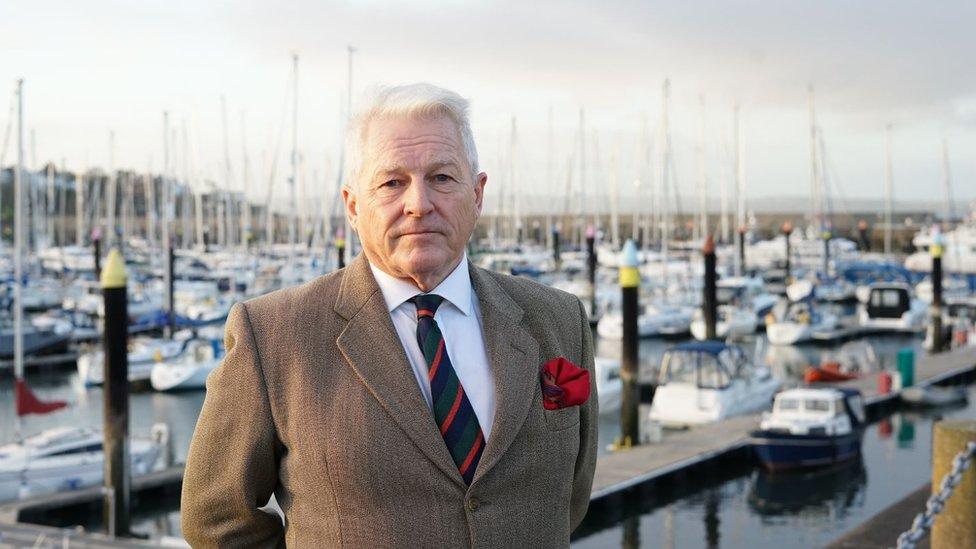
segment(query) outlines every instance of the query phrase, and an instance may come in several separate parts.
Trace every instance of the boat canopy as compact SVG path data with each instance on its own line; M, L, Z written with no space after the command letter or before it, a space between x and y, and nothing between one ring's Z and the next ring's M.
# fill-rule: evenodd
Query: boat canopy
M715 341L681 343L672 348L665 355L659 377L659 384L677 383L688 384L704 389L723 389L729 386L734 380L743 376L742 371L746 364L746 358L740 347Z

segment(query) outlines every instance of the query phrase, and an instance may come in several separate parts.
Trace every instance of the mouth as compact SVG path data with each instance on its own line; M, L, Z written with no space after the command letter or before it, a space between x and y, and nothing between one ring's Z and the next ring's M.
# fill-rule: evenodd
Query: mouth
M435 231L411 231L409 232L405 232L400 234L401 237L406 236L428 236L440 234L439 232Z

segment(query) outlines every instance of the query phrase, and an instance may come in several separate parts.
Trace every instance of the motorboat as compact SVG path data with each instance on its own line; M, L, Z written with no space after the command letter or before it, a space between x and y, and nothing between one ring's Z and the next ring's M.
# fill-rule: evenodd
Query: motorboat
M755 314L751 311L735 305L719 305L717 309L716 328L716 339L738 338L753 334L756 330ZM691 334L698 340L703 341L707 339L706 327L704 315L701 309L696 309L690 327Z
M103 436L100 431L79 427L55 427L30 437L19 443L11 443L0 447L0 500L11 500L29 496L47 494L97 485L103 482L104 467ZM131 471L134 476L152 472L168 441L168 432L165 425L158 424L153 427L153 439L132 438L128 441Z
M600 414L609 413L613 413L619 411L621 404L622 381L620 376L621 360L598 356L594 358L599 409Z
M813 279L803 278L792 283L786 289L786 295L792 301L800 301L808 296L817 301L833 303L842 303L856 300L856 288L854 284L842 278L834 277L815 276Z
M860 306L859 313L859 321L862 327L873 330L880 330L902 332L920 332L924 327L927 310L925 303L914 297L912 288L908 283L894 282L874 283L870 285L867 301Z
M142 337L134 338L129 341L128 356L128 376L130 382L141 382L149 380L150 374L154 363L158 361L164 361L172 359L183 352L186 343L192 335L189 331L180 331L175 334L173 339L149 337ZM104 360L103 351L100 347L80 354L77 360L77 366L80 379L86 386L102 385L104 378L103 364Z
M758 412L769 407L773 397L780 387L780 382L772 377L768 368L752 364L739 346L718 341L680 343L667 351L662 360L658 381L649 417L665 426L676 427L710 423L735 416Z
M831 332L839 327L840 320L838 316L815 305L811 297L796 302L781 301L767 317L766 332L769 342L774 345L791 345L811 340L815 334Z
M843 381L859 378L877 371L879 366L877 356L872 345L865 340L855 340L844 344L836 352L830 353L823 357L819 366L808 366L804 374L804 383L833 382Z
M762 277L734 276L732 277L724 277L718 280L716 286L716 297L719 304L724 305L734 305L751 311L754 317L753 325L759 324L762 318L769 312L779 299L777 296L766 291Z
M207 376L220 365L224 350L221 339L200 339L189 340L180 354L167 360L156 361L152 366L150 373L150 382L154 390L161 391L192 390L205 388ZM619 405L619 387L618 389L618 407Z
M750 432L750 442L758 459L764 468L773 471L825 466L855 458L860 454L861 440L865 418L863 399L860 391L853 389L800 388L787 390L776 395L772 412L763 413L760 429Z

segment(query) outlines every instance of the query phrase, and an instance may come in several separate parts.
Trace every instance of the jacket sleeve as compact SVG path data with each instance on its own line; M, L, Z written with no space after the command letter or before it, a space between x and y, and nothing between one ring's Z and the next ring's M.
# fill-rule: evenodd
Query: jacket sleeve
M225 346L227 353L221 365L208 376L205 401L192 438L185 468L181 499L181 526L184 537L194 547L225 547L232 546L265 547L283 546L283 523L279 516L258 509L267 503L278 482L278 444L266 385L246 307L239 302L230 310L225 331Z
M598 403L591 329L582 302L578 302L580 310L581 324L581 366L590 373L590 397L580 408L580 445L575 467L570 507L570 522L571 530L575 530L582 521L586 513L590 498L597 457L598 443Z

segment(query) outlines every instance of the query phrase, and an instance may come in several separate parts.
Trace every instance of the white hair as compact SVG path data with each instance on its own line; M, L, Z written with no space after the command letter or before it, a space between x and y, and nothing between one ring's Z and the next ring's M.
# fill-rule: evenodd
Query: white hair
M455 124L458 130L463 153L468 163L473 180L477 180L478 168L478 156L468 116L469 102L455 92L426 83L416 83L407 85L378 87L371 90L356 112L350 119L346 130L345 141L346 164L343 176L345 185L354 188L358 186L363 159L363 151L370 123L377 119L388 118L416 118L427 119L443 116L449 117Z

